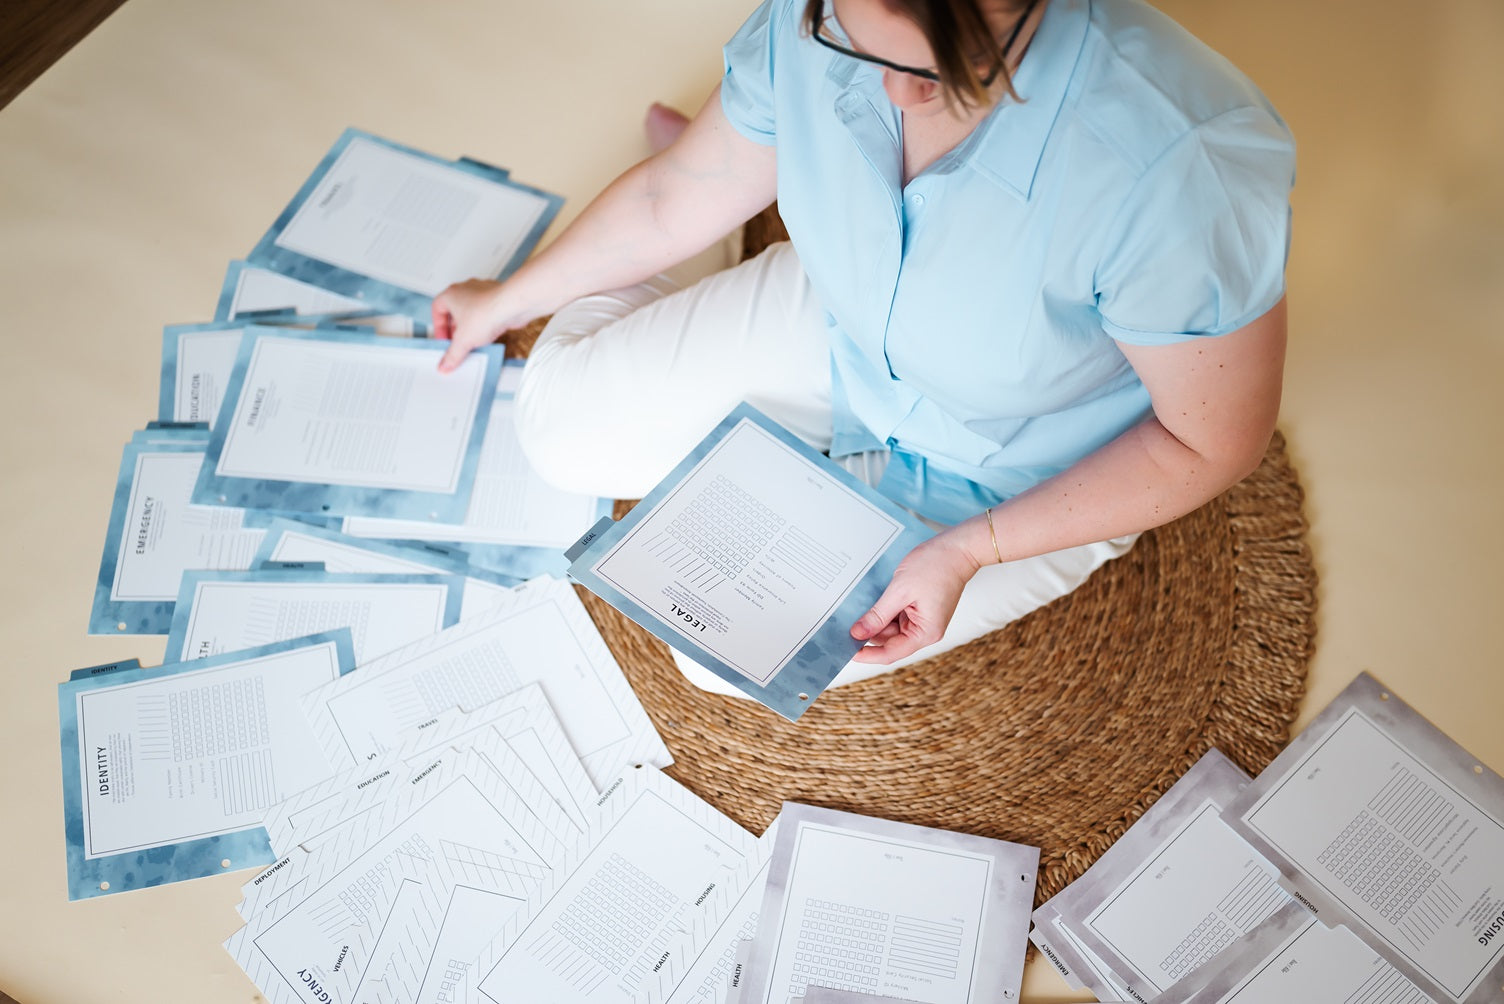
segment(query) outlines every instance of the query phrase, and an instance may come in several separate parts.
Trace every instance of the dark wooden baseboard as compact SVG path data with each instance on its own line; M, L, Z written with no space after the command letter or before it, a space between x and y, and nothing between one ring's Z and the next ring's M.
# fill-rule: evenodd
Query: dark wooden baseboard
M125 0L3 0L0 4L0 108L4 108L32 82L119 7ZM0 994L0 1004L6 999Z

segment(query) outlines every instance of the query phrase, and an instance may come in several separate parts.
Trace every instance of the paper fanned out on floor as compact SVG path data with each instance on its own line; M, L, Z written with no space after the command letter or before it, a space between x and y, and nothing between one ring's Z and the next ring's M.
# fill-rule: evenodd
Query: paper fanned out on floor
M1326 925L1344 925L1436 1000L1475 1004L1497 1000L1504 991L1504 781L1369 675L1364 673L1354 680L1226 810L1229 823L1280 868L1289 887Z
M90 616L89 631L94 634L167 634L184 572L191 570L248 570L265 531L244 525L244 512L238 508L195 505L190 498L204 458L204 445L174 434L172 443L130 443L124 448Z
M399 734L450 708L472 711L529 683L540 683L589 775L599 784L612 777L623 762L642 762L667 767L671 756L573 589L561 580L537 580L487 615L460 624L373 661L344 685L334 683L304 696L304 707L327 756L351 764L392 748Z
M351 631L358 665L459 622L465 579L452 574L340 574L323 571L272 567L239 572L185 572L167 639L167 652L175 659L188 660L346 626Z
M227 948L272 1003L634 1001L644 1004L964 1004L1017 1000L1039 855L1036 847L790 803L760 839L661 771L673 758L563 570L666 642L792 721L799 718L861 646L848 633L928 529L754 409L740 404L622 521L611 523L608 500L552 490L528 466L512 419L523 366L489 345L441 375L442 343L426 339L432 297L454 281L510 274L536 246L561 200L473 158L445 160L351 128L339 137L244 260L229 263L213 320L163 327L156 414L123 450L89 621L90 633L168 635L168 663L148 668L131 658L75 670L58 691L68 895L79 900L253 867ZM1075 882L1033 912L1032 940L1066 981L1106 1000L1207 1004L1343 1001L1352 1004L1483 1004L1504 995L1504 781L1364 673L1254 780L1211 750Z
M1034 939L1046 956L1101 998L1153 999L1185 980L1191 980L1223 950L1282 909L1305 912L1279 887L1277 870L1222 821L1221 810L1250 779L1218 750L1209 751L1150 808L1083 876L1036 911Z
M451 574L465 576L459 619L464 620L484 613L501 603L510 595L511 589L523 581L513 576L474 564L463 551L426 542L371 540L353 538L337 530L286 519L273 519L268 522L263 539L252 561L252 567L261 567L270 562L320 563L330 573L416 574Z
M1367 1004L1476 1004L1498 1000L1504 984L1504 782L1368 674L1360 674L1257 778L1251 779L1212 750L1129 829L1081 878L1036 910L1031 938L1067 983L1090 989L1101 1000L1254 1004L1294 1000L1346 1001Z

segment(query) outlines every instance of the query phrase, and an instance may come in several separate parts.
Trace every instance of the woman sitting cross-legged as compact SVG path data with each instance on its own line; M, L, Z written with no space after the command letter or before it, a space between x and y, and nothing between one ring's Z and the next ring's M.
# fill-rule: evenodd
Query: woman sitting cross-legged
M453 341L442 366L543 314L554 314L531 353L517 398L518 435L537 472L560 487L614 497L641 497L739 401L748 401L939 530L905 557L878 603L850 629L866 646L835 681L850 682L966 642L1072 590L1144 531L1197 508L1249 473L1262 459L1278 412L1286 332L1284 289L1294 157L1287 127L1249 79L1170 20L1138 0L766 0L725 47L725 77L692 121L655 106L647 124L663 148L610 184L554 243L503 282L462 282L434 300L435 331ZM681 290L660 273L723 237L775 199L791 240ZM740 693L686 660L679 664L702 687Z

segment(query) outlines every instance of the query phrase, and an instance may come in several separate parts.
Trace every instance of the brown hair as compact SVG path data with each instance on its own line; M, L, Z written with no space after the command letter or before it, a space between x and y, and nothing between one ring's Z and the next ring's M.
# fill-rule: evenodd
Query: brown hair
M1021 100L1013 88L1006 62L1006 53L1002 52L978 0L880 0L888 10L913 22L925 37L934 55L941 87L947 99L965 108L987 105L992 101L985 80L1000 81L1005 94L1016 101ZM819 29L824 18L825 0L806 0L802 23L803 33L812 34ZM990 59L979 68L974 60L981 53L990 54ZM1018 10L1026 18L1033 5L1020 3Z

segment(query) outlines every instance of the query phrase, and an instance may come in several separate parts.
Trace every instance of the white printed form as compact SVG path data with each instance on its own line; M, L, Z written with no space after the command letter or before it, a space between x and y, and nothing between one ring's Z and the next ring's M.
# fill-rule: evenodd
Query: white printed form
M786 803L754 948L745 1000L749 1004L783 1004L801 997L813 985L935 1004L955 1004L1018 998L1038 854L1035 848Z
M511 859L543 868L563 859L563 848L535 826L524 823L526 812L506 793L462 766L455 775L389 807L362 827L348 827L308 859L281 885L298 885L295 904L277 900L279 873L258 893L259 899L276 901L274 910L259 910L248 902L248 923L225 946L272 1002L308 1000L303 995L315 982L335 1001L413 1001L433 964L435 950L447 925L477 918L476 903L458 904L452 894L457 882L495 897L479 912L497 922L521 907L537 880L500 864Z
M485 739L488 733L500 734L580 832L587 827L587 811L599 794L569 742L541 687L534 682L468 713L453 708L397 736L396 748L405 761L442 746L463 750Z
M707 941L666 999L665 1004L727 1004L738 953L742 945L755 937L777 828L776 820L758 841L756 853L744 866L749 875L736 902L723 918L719 927Z
M1504 827L1497 804L1484 808L1422 759L1398 727L1382 725L1359 707L1349 707L1296 756L1276 764L1259 779L1257 800L1241 809L1241 825L1297 871L1292 880L1305 891L1338 905L1362 924L1358 930L1375 948L1407 961L1453 1001L1496 1000L1501 987L1482 983L1504 954ZM1451 769L1472 774L1471 766L1458 764Z
M400 1004L461 1004L480 1000L476 982L475 959L510 920L527 909L527 902L500 895L491 890L461 883L452 884L449 902L430 957L419 982L416 994L397 998Z
M362 795L401 785L415 764L425 768L432 759L458 751L468 751L477 738L498 734L511 745L529 750L529 754L518 753L529 771L557 803L560 768L547 761L561 748L564 757L574 758L540 689L535 685L500 699L470 716L454 711L427 721L421 727L405 732L392 751L377 755L285 800L268 816L265 825L273 849L279 855L371 808L361 803ZM597 795L576 760L571 778L578 776L583 792L565 792L571 804L558 806L582 832L585 826L583 810L573 808L575 802L591 803ZM531 757L534 738L541 730L552 745L544 754L544 771Z
M357 137L348 144L275 241L277 246L400 287L433 297L451 283L471 278L496 276L514 256L550 205L544 197L366 139Z
M1132 999L1127 983L1102 960L1068 927L1060 922L1058 917L1051 922L1050 934L1056 936L1078 956L1085 971L1082 975L1090 982L1099 1000Z
M1055 970L1073 989L1089 989L1101 1000L1126 1001L1133 999L1121 977L1117 976L1071 928L1063 923L1053 908L1054 900L1050 900L1035 910L1029 938Z
M522 452L514 424L514 400L498 396L492 406L469 507L463 524L440 524L376 517L347 517L344 532L357 537L558 547L562 551L596 520L600 503L599 497L562 491L547 484L533 471Z
M405 837L393 837L398 831L420 833L431 846L462 849L465 856L491 866L539 880L564 859L566 848L518 798L515 785L498 776L490 763L467 751L446 750L410 763L387 760L371 767L366 780L345 785L344 795L290 814L278 807L267 822L284 835L285 857L243 886L245 915L277 916L287 911L288 892L307 882L311 866L330 858L345 862L378 846L393 847ZM308 816L295 827L291 845L286 840L291 816ZM289 900L294 903L310 893L305 889ZM326 783L309 790L314 794L329 789ZM300 793L294 800L307 803L309 793Z
M744 863L756 852L756 838L652 768L635 769L609 786L600 801L607 807L594 847L571 869L561 869L540 896L540 906L524 924L513 922L479 959L481 1000L503 1004L519 1001L618 1001L624 998L658 1004L716 932L749 875Z
M325 314L364 309L366 305L361 300L336 293L267 269L247 265L242 267L236 276L233 295L228 312L231 319L240 314L277 310L291 310L300 314Z
M513 597L491 614L458 625L371 662L347 680L306 694L304 708L327 753L338 760L357 762L389 748L403 732L455 707L470 712L534 682L541 685L573 748L597 785L613 777L624 763L641 761L663 766L671 762L668 751L571 586L559 580L549 580Z
M381 861L365 865L361 872L335 880L336 889L321 889L262 926L260 916L252 914L247 925L225 945L271 1004L312 1001L322 1004L373 1004L395 1000L383 982L419 971L430 948L442 908L444 890L435 879L436 855L431 847L416 837Z
M1058 916L1052 908L1053 900L1048 900L1033 913L1029 939L1066 983L1073 989L1083 989L1087 986L1086 979L1093 974L1086 974L1087 964L1077 945L1067 942L1064 936L1065 929L1060 925ZM1096 971L1095 976L1100 978L1101 973ZM1070 949L1064 948L1065 944L1070 944Z
M423 903L410 891L402 912L394 911L381 932L365 976L352 999L352 1004L447 1004L466 999L460 995L470 993L474 957L509 919L528 909L527 888L518 877L495 874L486 877L501 880L483 885L470 884L465 878L456 878L452 861L440 858L428 883L432 906Z
M380 799L390 797L390 792L411 776L412 762L392 754L371 762L334 773L317 784L299 791L272 808L263 823L274 853L281 857L288 856L298 848L312 850L317 837L363 813L376 811L380 806ZM245 896L251 896L265 881L261 873L241 888ZM362 801L361 796L369 793L373 797L369 804ZM426 768L433 756L421 763Z
M229 318L253 312L290 310L300 315L365 312L369 306L359 299L345 296L267 269L246 265L238 271L227 313ZM414 333L414 320L398 313L352 319L352 323L371 326L377 333L410 338Z
M272 806L289 794L322 780L333 768L317 746L297 708L297 695L312 685L338 677L340 670L335 644L325 643L212 667L78 692L75 699L83 774L84 852L88 858L149 849L257 826Z
M286 852L296 845L310 852L337 839L346 827L367 825L361 818L408 789L414 778L425 781L479 756L491 776L516 799L529 827L542 830L561 843L574 845L584 833L572 823L546 790L500 735L492 730L461 754L454 750L440 750L425 758L412 756L395 765L389 762L379 771L373 769L364 777L340 776L346 783L343 790L323 799L317 799L324 786L317 786L298 798L301 807L287 813L281 806L266 822L268 833L274 847Z
M212 422L218 417L222 395L232 373L243 335L240 326L225 330L184 331L177 335L177 348L173 421Z
M1222 821L1218 807L1208 800L1195 810L1187 822L1084 917L1083 926L1088 935L1100 940L1111 953L1127 962L1152 989L1150 994L1141 986L1133 988L1147 997L1163 991L1202 965L1287 903L1290 896L1278 885L1277 870Z
M362 582L296 581L289 578L239 580L189 577L191 591L186 614L176 612L171 643L181 639L181 645L169 649L184 661L343 627L351 629L357 665L445 628L450 583L460 581L454 576L431 576L429 581Z
M383 835L381 814L399 801L426 798L418 792L436 792L465 764L465 756L457 751L442 751L409 763L393 755L337 773L283 800L269 812L263 824L277 860L242 886L243 899L236 909L245 918L277 915L308 893L297 891L308 883L307 864L316 859L322 845L343 837L342 853L350 856L350 833L359 834L360 848Z
M242 509L197 505L189 501L205 455L200 452L140 452L137 459L123 526L111 596L116 601L171 601L177 598L183 572L188 569L247 570L265 532L244 527Z
M225 429L225 438L216 469L217 475L250 479L448 493L457 491L487 369L485 360L473 355L451 374L438 374L433 351L396 343L376 345L262 334L252 347L241 390Z
M690 474L591 568L595 575L757 685L767 685L824 623L905 527L750 420L743 419L706 455Z
M1328 928L1311 917L1277 951L1249 966L1236 958L1207 986L1187 1000L1196 1004L1291 1004L1297 1002L1319 1004L1432 1004L1432 999L1344 927Z
M316 530L300 531L290 521L274 520L267 534L276 534L267 560L283 562L321 562L330 573L419 574L444 573L445 569L423 562L416 553L413 560L371 550L369 544L351 539L339 539ZM511 589L485 580L467 577L459 618L463 620L483 614L511 595Z
M986 887L990 884L992 861L805 825L799 834L789 891L775 949L768 1002L801 996L809 984L906 995L917 993L927 1002L964 1002L970 1000L972 970L977 958Z
M1220 812L1249 782L1248 775L1218 750L1210 749L1082 875L1034 913L1035 925L1048 957L1103 999L1151 1000L1174 985L1185 991L1185 981L1231 944L1262 925L1292 901L1279 884L1277 868L1227 825Z

